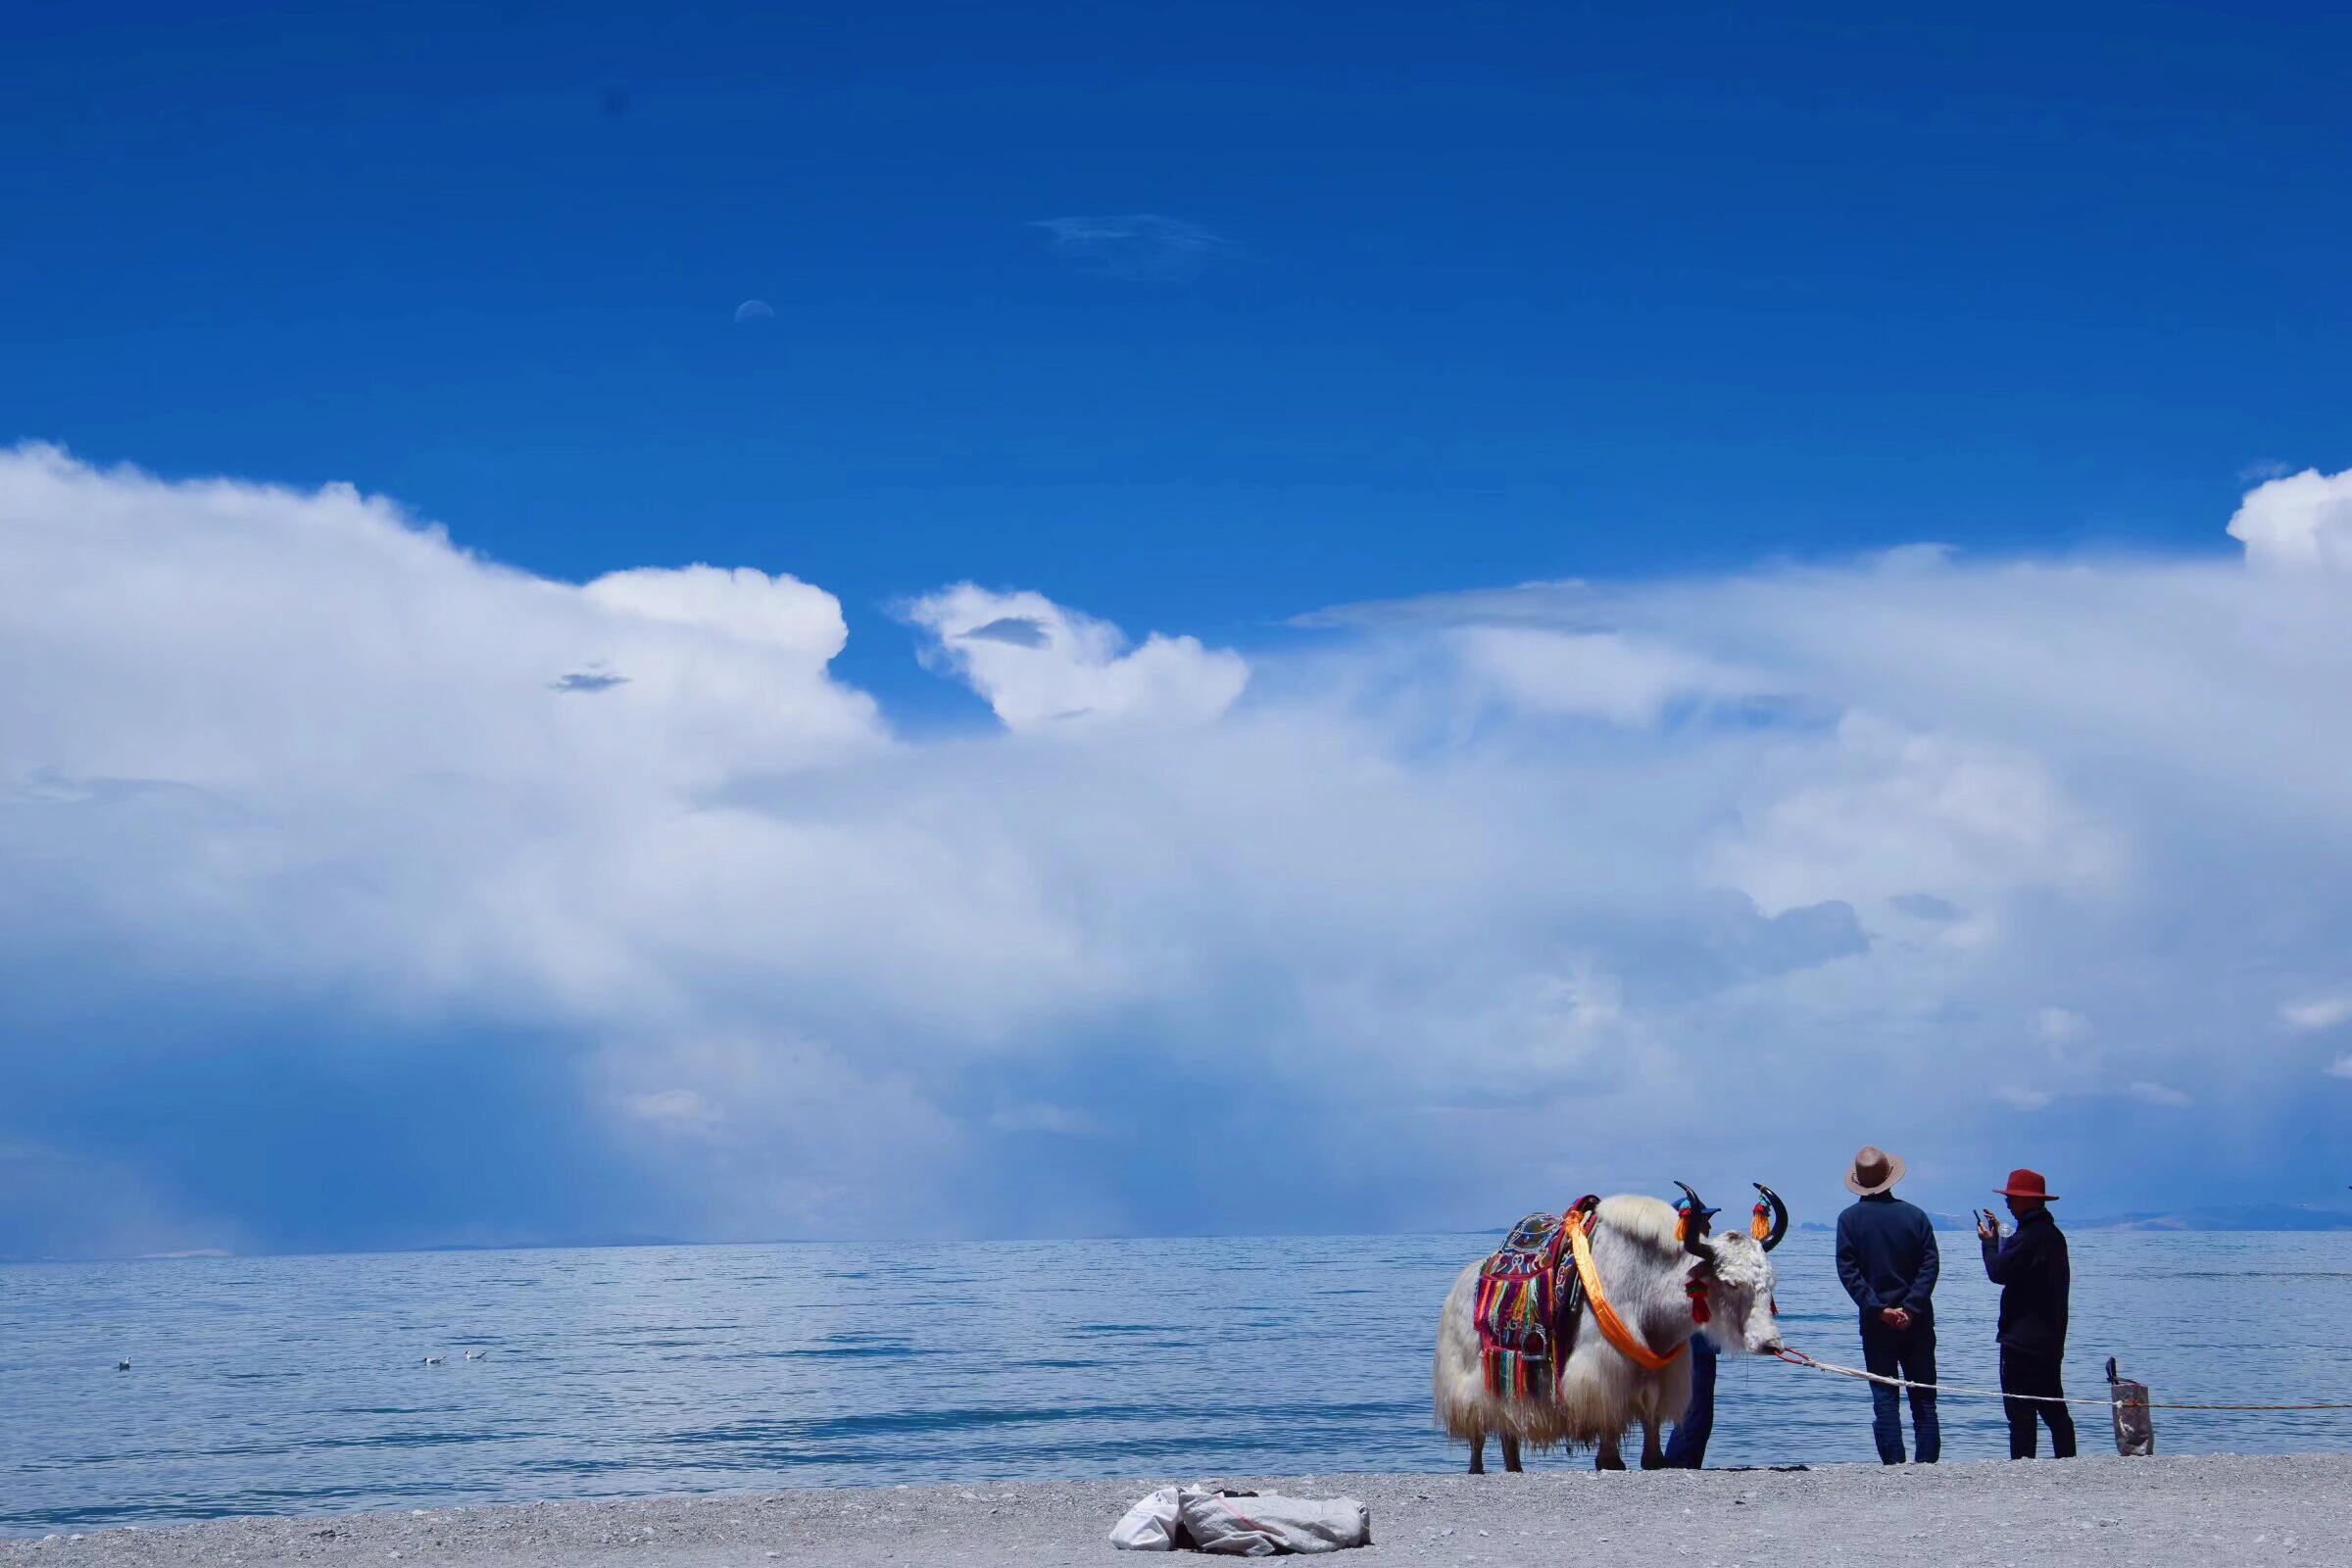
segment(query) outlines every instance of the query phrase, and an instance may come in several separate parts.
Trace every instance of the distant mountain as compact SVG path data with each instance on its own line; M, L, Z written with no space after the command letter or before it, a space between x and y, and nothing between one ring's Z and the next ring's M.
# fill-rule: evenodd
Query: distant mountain
M2309 1232L2352 1231L2352 1210L2327 1209L2278 1203L2205 1206L2165 1211L2138 1212L2062 1222L2070 1229L2192 1232L2223 1231Z
M634 1233L613 1233L533 1240L514 1240L491 1243L452 1243L402 1248L352 1250L351 1255L398 1252L437 1253L505 1250L582 1250L613 1248L662 1248L704 1245L665 1236ZM111 1257L105 1254L0 1254L0 1265L53 1262L148 1261L230 1258L236 1256L295 1256L307 1254L263 1252L243 1254L213 1249L191 1249ZM782 1241L760 1245L790 1245Z

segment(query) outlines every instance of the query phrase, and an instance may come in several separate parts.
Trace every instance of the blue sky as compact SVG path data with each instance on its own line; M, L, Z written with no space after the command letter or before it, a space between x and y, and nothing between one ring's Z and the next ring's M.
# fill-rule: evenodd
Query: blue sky
M2310 1118L2338 1112L2332 824L2296 839L2302 772L2336 754L2286 697L2323 705L2344 649L2325 590L2352 448L2344 288L2352 112L2337 80L2352 22L2303 10L1876 8L1139 5L776 8L249 7L232 16L32 5L0 59L0 440L10 457L16 740L0 750L24 949L1 995L36 1094L0 1121L0 1153L53 1201L5 1250L369 1243L631 1230L706 1235L1151 1228L1174 1206L1227 1228L1505 1221L1531 1200L1448 1160L1513 1082L1536 1036L1653 1062L1754 1036L1850 1082L1853 1052L1989 1053L2032 1083L1917 1138L2006 1170L2013 1115L2127 1151L2198 1105L2218 1179L2247 1197L2313 1179ZM1426 1063L1475 1037L1456 1120L1395 1130L1396 1169L1364 1172L1348 1138L1120 1153L1116 1088L1240 1071L1296 1095L1342 1075L1376 1121L1428 1091ZM817 870L856 886L849 911L778 913L765 960L701 912L794 905ZM2198 1067L2245 1029L2286 1042L2225 1115ZM2196 1039L2134 965L2168 964L2180 987L2238 999ZM2298 882L2254 921L2212 864L2223 851ZM1831 648L1806 616L1857 626L1915 593L1918 620ZM336 496L341 483L447 531L461 559ZM658 825L732 812L762 825L722 852ZM1518 863L1470 841L1502 830L1573 839ZM294 929L302 952L264 963L218 933ZM865 1116L908 1141L835 1150L828 1127ZM2190 1196L2142 1163L2101 1197ZM1292 918L1236 949L1236 901ZM1838 839L1824 820L1885 809L1883 840ZM1356 853L1343 827L1459 853ZM398 1110L468 1081L466 1116ZM609 575L706 563L764 576ZM2048 717L2045 686L2115 722ZM1419 909L1361 928L1354 900ZM503 678L528 707L471 707Z
M1037 587L1117 620L1237 633L1321 603L1577 574L1647 573L1930 539L2008 548L2123 539L2200 549L2251 465L2345 463L2341 273L2352 113L2331 78L2352 25L2321 11L2129 7L1887 15L1884 8L1117 5L771 8L248 7L227 20L172 7L33 6L8 53L0 174L10 192L0 429L106 461L382 488L498 559L573 579L651 557L780 566L834 588L858 630L844 669L921 701L883 609L897 596L960 576ZM1055 253L1044 220L1141 213L1192 225L1223 242L1187 281L1107 276ZM756 297L778 314L747 331L732 312Z

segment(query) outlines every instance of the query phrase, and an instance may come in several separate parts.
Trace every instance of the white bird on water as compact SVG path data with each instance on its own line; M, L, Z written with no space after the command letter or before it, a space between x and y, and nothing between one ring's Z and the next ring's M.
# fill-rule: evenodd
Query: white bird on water
M437 1355L427 1355L422 1358L422 1364L428 1366L438 1365L442 1363L444 1357Z
M476 1361L485 1358L490 1351L486 1349L470 1349L465 1352L464 1358L467 1361Z

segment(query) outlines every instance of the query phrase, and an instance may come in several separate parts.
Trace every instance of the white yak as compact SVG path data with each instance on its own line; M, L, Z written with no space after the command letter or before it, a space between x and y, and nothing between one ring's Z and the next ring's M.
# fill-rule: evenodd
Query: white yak
M1485 1386L1475 1313L1482 1258L1458 1274L1441 1313L1433 1373L1433 1397L1438 1424L1471 1446L1470 1473L1483 1473L1487 1436L1499 1437L1506 1470L1519 1471L1521 1446L1595 1446L1598 1468L1623 1469L1619 1439L1637 1419L1643 1427L1642 1468L1663 1467L1660 1427L1680 1416L1690 1394L1690 1354L1685 1350L1658 1372L1646 1371L1605 1338L1589 1303L1581 1307L1572 1349L1554 1392L1542 1396L1496 1396ZM1724 1352L1773 1354L1784 1348L1777 1323L1774 1268L1766 1254L1786 1232L1788 1214L1777 1196L1759 1185L1774 1224L1763 1241L1743 1232L1705 1235L1705 1207L1691 1195L1691 1207L1701 1215L1689 1242L1678 1239L1678 1209L1654 1197L1620 1195L1600 1200L1590 1246L1603 1295L1623 1324L1655 1354L1669 1354L1701 1330L1695 1301L1706 1301L1704 1333Z

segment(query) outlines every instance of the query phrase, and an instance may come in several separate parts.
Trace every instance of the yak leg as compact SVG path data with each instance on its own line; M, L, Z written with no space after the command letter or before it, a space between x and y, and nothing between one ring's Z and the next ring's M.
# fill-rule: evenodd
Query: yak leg
M1468 1473L1474 1475L1482 1475L1486 1473L1484 1458L1486 1440L1485 1434L1481 1432L1470 1440L1471 1449Z
M1511 1473L1521 1473L1522 1469L1520 1444L1518 1438L1504 1434L1501 1438L1501 1450L1505 1471Z
M1662 1447L1659 1434L1660 1426L1654 1415L1646 1415L1642 1418L1643 1430L1643 1442L1640 1460L1641 1468L1645 1471L1664 1469L1667 1463Z
M1619 1435L1613 1434L1599 1440L1595 1449L1594 1466L1595 1471L1622 1471L1627 1468L1620 1451Z

